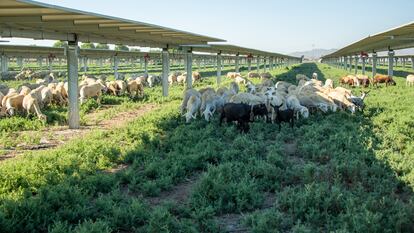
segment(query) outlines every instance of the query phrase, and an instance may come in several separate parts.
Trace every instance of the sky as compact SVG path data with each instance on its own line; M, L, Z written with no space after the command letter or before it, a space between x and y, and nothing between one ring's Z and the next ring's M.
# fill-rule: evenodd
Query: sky
M242 0L145 0L101 0L97 1L79 0L37 0L41 2L92 12L149 23L227 40L228 43L246 47L274 52L287 53L310 50L314 48L337 49L345 46L371 34L375 34L394 27L414 21L413 11L414 7L414 0L283 0L258 0L254 1ZM20 44L53 45L52 41L45 41L21 39L12 39L11 43Z

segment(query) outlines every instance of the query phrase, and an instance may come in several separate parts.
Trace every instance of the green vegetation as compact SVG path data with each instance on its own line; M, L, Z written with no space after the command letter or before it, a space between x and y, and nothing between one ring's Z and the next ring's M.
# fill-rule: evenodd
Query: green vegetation
M414 163L413 154L414 120L411 116L414 108L411 102L414 98L413 89L406 87L402 78L396 78L397 86L373 88L367 98L365 112L352 115L345 112L312 115L309 119L299 121L293 130L285 124L279 133L276 126L259 121L251 124L251 130L246 134L241 134L231 125L219 127L217 115L209 124L200 118L187 125L178 110L181 98L182 87L172 87L168 98L161 97L160 86L149 91L146 101L160 104L159 110L148 113L122 128L111 131L95 131L84 138L75 140L59 148L42 152L34 152L3 162L0 166L0 229L5 232L221 232L226 231L222 224L224 215L229 213L237 215L243 227L252 232L411 232L414 227ZM278 80L294 81L297 73L311 74L316 71L322 79L332 78L336 81L347 72L324 65L310 63L273 71ZM188 191L180 193L178 201L171 195L163 195L191 179ZM214 85L215 80L210 79L197 86ZM152 201L155 197L162 198L159 202ZM90 108L95 108L92 102Z

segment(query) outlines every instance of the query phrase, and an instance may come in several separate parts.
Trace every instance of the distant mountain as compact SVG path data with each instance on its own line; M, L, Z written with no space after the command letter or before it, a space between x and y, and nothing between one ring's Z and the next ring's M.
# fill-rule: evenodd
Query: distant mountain
M303 54L304 56L304 58L310 60L317 60L321 57L325 55L329 54L337 50L338 49L314 49L312 50L300 52L296 52L288 54L292 56L301 57Z

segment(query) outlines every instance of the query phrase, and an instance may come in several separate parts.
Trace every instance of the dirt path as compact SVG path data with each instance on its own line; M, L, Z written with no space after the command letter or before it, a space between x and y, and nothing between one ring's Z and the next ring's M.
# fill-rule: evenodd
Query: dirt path
M56 126L50 127L40 130L42 136L39 144L20 144L15 148L7 149L3 155L0 155L0 162L10 158L12 158L29 151L34 151L45 150L65 144L73 139L83 137L92 131L97 129L102 130L111 130L115 128L119 128L150 111L154 110L157 106L154 104L147 104L131 110L130 111L122 112L109 119L98 121L96 120L107 111L112 110L111 107L97 113L93 113L87 118L89 119L86 126L81 126L80 129L70 129L66 126ZM39 131L33 131L33 133L39 133ZM30 135L30 132L24 132L29 135Z

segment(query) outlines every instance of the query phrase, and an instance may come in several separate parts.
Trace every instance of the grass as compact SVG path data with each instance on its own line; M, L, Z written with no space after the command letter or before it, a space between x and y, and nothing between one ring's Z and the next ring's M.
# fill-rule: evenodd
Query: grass
M185 124L177 109L180 103L181 87L171 88L171 97L162 99L155 92L148 95L160 104L159 110L148 113L116 131L96 131L82 139L74 140L60 148L41 152L28 153L23 156L3 162L0 166L0 230L7 232L220 232L225 231L220 224L223 215L230 213L239 216L242 225L252 232L412 232L414 215L414 165L412 140L414 121L411 116L414 107L410 102L413 98L412 89L405 87L403 78L396 78L397 86L373 88L367 100L366 112L353 115L344 112L312 115L309 119L299 121L293 130L285 124L278 133L277 126L260 122L252 123L249 134L239 134L234 126L219 127L217 115L210 124L201 119ZM273 71L278 80L294 81L297 73L311 74L316 71L322 79L332 78L337 82L339 77L347 72L324 65L310 63L293 67L289 70L281 69ZM184 201L165 200L155 206L149 199L169 191L191 177L197 177ZM270 196L272 201L270 207L263 207ZM121 164L126 164L125 169L115 170ZM215 80L209 80L204 85L212 85Z

